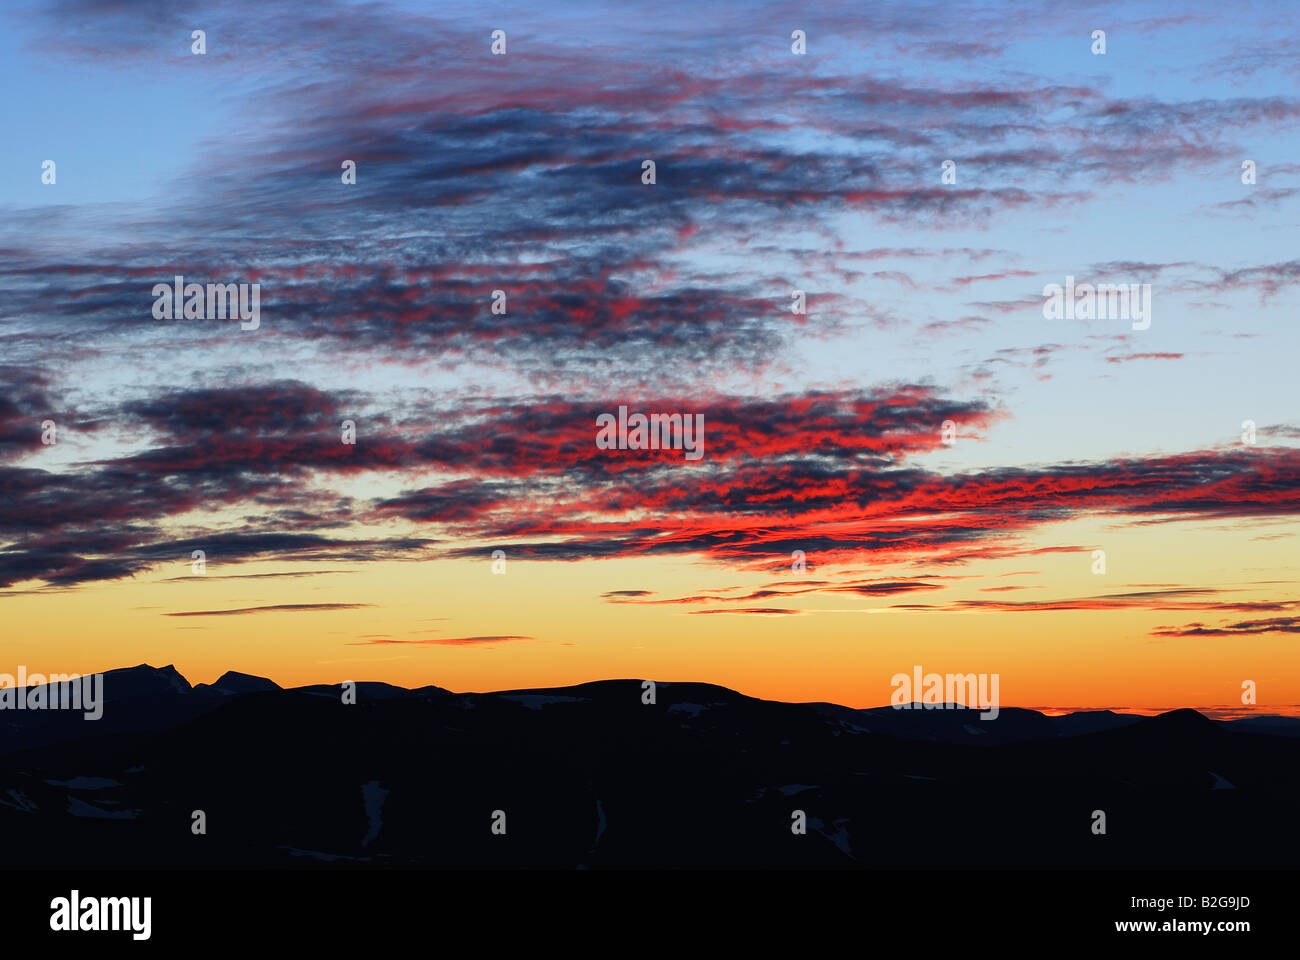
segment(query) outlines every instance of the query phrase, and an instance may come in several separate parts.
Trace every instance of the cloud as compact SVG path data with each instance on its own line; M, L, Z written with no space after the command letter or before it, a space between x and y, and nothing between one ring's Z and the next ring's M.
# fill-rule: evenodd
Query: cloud
M693 610L686 612L693 614L715 615L720 614L737 614L767 616L774 616L797 615L805 613L805 611L779 608L736 608L732 609L715 609Z
M1121 355L1108 356L1104 359L1109 363L1121 363L1147 359L1183 359L1184 353L1162 352L1148 352L1146 353L1133 353Z
M469 646L521 641L534 641L534 637L515 635L490 635L482 636L435 638L416 640L401 640L382 638L367 639L364 643L352 644L353 645L433 645L456 646Z
M1194 623L1181 627L1160 627L1150 632L1155 636L1182 637L1215 636L1245 636L1278 633L1291 633L1300 634L1300 617L1287 617L1243 621L1212 627L1208 627L1201 623Z
M350 573L346 570L307 570L266 573L221 575L199 574L177 577L164 578L159 581L163 583L217 581L251 579L290 579L325 575Z
M308 604L279 604L254 607L218 610L175 612L162 614L171 617L245 615L269 612L336 611L357 609L374 606L373 604L359 603L312 603Z
M179 391L102 412L149 431L146 449L84 464L69 473L0 464L0 479L13 496L0 504L0 529L10 540L0 552L0 583L34 580L67 585L132 576L202 548L211 564L253 560L359 562L430 557L481 558L497 547L520 559L567 560L597 557L697 554L739 565L785 562L798 549L824 562L932 556L939 563L1026 553L1015 537L1045 525L1082 516L1126 516L1136 522L1289 516L1300 508L1300 451L1287 447L1213 450L1092 462L943 474L917 465L918 457L944 449L939 426L951 419L967 439L1007 416L1001 408L943 397L930 387L897 385L872 391L813 391L762 398L720 395L577 399L552 395L517 399L463 397L453 406L389 405L370 419L360 414L357 445L339 442L341 415L374 402L354 393L335 394L288 380L260 385ZM634 409L698 412L705 416L705 459L684 462L679 451L604 451L594 445L596 416L630 400ZM363 502L331 490L349 477L444 475L438 482ZM225 503L258 511L239 531L163 532L175 521ZM409 534L365 538L331 533L356 521L407 523ZM228 428L213 410L229 411Z
M989 600L959 600L943 604L918 604L894 605L891 609L921 610L955 612L989 612L1002 613L1121 610L1144 610L1167 611L1177 610L1240 611L1282 611L1300 607L1300 600L1227 600L1218 598L1232 591L1210 588L1192 588L1188 587L1048 600L1009 601Z

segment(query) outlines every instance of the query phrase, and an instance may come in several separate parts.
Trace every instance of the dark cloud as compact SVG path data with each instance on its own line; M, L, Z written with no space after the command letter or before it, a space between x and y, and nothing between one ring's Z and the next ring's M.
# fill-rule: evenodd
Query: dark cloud
M1161 627L1152 631L1153 636L1182 637L1192 637L1211 636L1231 637L1281 633L1300 634L1300 617L1279 617L1267 619L1244 621L1226 624L1216 627L1210 627L1200 623L1194 623L1181 627Z
M747 615L770 616L799 615L805 611L779 608L736 608L734 609L715 609L693 610L687 612L691 614L718 615L742 614Z
M162 614L171 617L246 615L271 612L333 611L358 609L373 606L372 604L356 603L310 603L306 604L282 604L243 608L219 610L175 612Z

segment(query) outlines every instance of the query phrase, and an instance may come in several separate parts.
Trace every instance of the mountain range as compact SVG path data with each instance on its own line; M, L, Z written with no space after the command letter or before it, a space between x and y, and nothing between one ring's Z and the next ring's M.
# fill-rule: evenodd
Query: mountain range
M1189 709L1148 717L1101 711L1054 715L1007 707L992 721L962 707L905 710L766 701L702 682L658 682L647 704L641 680L606 680L559 688L473 693L360 682L346 699L342 684L283 689L265 678L229 671L214 683L192 685L173 667L138 666L104 673L104 716L93 722L72 711L0 711L0 824L8 866L543 867L1231 867L1295 865L1300 844L1294 811L1300 798L1300 720L1279 716L1217 722Z

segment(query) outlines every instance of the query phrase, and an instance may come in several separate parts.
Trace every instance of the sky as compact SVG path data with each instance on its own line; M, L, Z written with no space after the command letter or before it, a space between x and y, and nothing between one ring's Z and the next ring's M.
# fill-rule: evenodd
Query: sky
M200 3L67 0L0 10L0 492L0 671L89 672L148 662L208 683L230 668L292 685L362 679L470 690L542 687L619 677L706 681L769 699L885 705L896 673L998 673L1003 707L1300 714L1296 516L1300 506L1300 413L1296 383L1300 181L1300 26L1289 3L1002 3L632 4ZM597 417L628 411L704 416L704 454L599 447ZM259 284L258 328L224 318L156 319L154 287L185 282ZM1074 282L1150 284L1150 327L1116 316L1049 320L1044 289Z

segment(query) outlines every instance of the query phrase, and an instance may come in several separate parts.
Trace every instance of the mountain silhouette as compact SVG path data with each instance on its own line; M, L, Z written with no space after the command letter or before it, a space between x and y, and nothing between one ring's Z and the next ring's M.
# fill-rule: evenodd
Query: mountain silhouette
M279 685L268 679L232 671L226 671L215 683L211 685L211 689L224 693L236 694L283 689ZM195 686L196 690L203 688L203 683Z
M191 686L174 668L142 666L106 672L104 717L92 722L66 710L0 712L0 821L11 866L614 867L1241 866L1294 865L1300 846L1294 811L1300 795L1300 743L1295 724L1211 720L1189 709L1144 718L1096 710L1053 718L1032 710L1004 708L995 720L963 708L902 710L766 701L707 683L659 682L647 704L641 680L607 680L562 687L459 694L434 686L411 690L378 682L281 688L269 680L231 671L212 684ZM1094 811L1105 812L1106 834L1093 833ZM207 833L194 834L195 811L202 811ZM802 811L806 833L791 832ZM506 833L492 831L500 811Z

